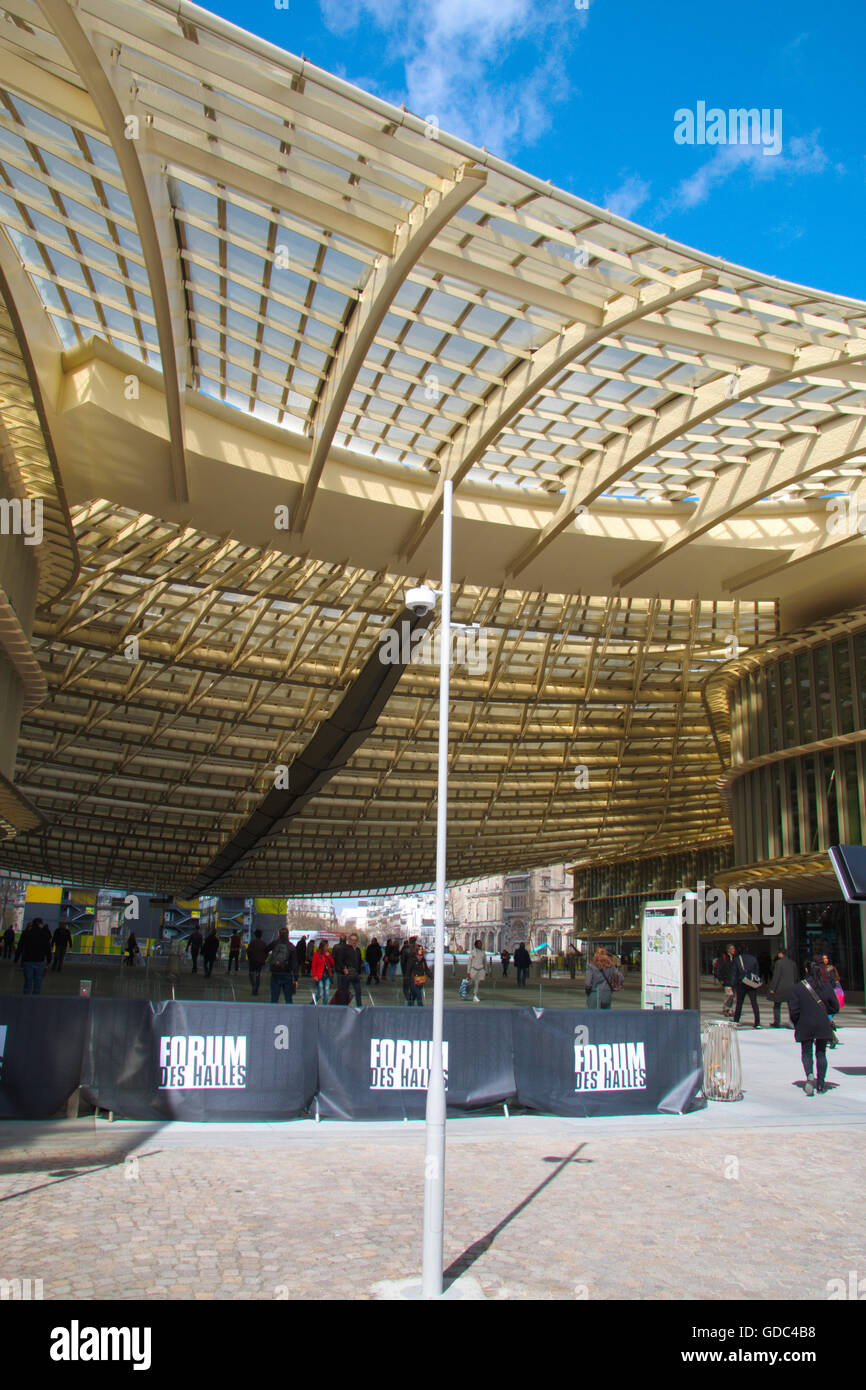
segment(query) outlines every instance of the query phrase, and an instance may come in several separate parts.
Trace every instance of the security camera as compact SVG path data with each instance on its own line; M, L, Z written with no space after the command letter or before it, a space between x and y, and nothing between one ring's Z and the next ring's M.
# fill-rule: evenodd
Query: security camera
M405 601L407 606L418 617L425 615L435 608L436 600L436 591L427 586L421 586L407 591Z

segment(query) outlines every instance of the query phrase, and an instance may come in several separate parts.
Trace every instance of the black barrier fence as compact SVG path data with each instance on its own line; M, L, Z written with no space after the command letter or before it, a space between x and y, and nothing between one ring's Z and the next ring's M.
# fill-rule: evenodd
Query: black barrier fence
M85 1101L130 1119L243 1120L295 1118L309 1109L316 1091L318 1030L315 1009L280 1006L265 1008L251 1003L169 1002L153 1006L147 1001L93 1001L80 1085Z
M237 1120L285 1120L309 1113L350 1120L423 1118L430 1062L431 1010L388 1007L341 1009L237 1003L21 998L0 996L0 1118L46 1118L58 1113L77 1088L88 1103L128 1119ZM699 1015L695 1012L451 1008L444 1010L448 1113L483 1109L503 1102L541 1113L576 1116L685 1112L698 1106L702 1079Z

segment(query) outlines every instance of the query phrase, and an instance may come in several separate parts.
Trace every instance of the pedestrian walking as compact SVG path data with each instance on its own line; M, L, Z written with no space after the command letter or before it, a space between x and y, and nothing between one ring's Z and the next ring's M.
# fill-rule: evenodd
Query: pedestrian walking
M15 936L14 928L10 924L3 933L2 940L2 959L12 959L14 954Z
M481 1002L478 992L479 983L487 977L487 959L483 948L482 941L478 938L469 954L467 969L467 976L473 988L473 1002Z
M779 1028L784 1026L781 1022L781 1006L790 1000L794 987L798 982L798 971L795 963L784 950L777 953L769 988L769 996L772 1000L773 1006L773 1021L770 1027Z
M254 936L247 948L247 960L250 982L253 996L259 995L261 973L268 954L268 945L264 942L262 930L256 929Z
M804 979L793 987L788 1005L791 1020L795 1030L795 1040L801 1044L801 1059L806 1077L804 1090L807 1096L812 1096L816 1090L820 1093L825 1091L827 1066L826 1050L828 1045L835 1045L832 1017L838 1010L838 1001L832 985L823 978L823 962L816 958L811 964Z
M191 955L192 965L192 973L197 973L197 967L199 955L202 949L204 938L199 926L196 925L189 937L186 950Z
M210 979L214 964L219 954L220 942L216 927L212 925L202 947L202 953L205 977Z
M234 965L235 974L239 972L239 962L242 940L240 932L236 929L229 940L228 971L230 974Z
M278 936L269 946L270 958L269 964L271 975L270 988L272 1004L278 1004L282 993L287 1004L292 1004L297 968L297 957L295 948L289 938L288 927L280 928Z
M573 944L570 944L567 950L566 961L568 971L571 981L574 982L576 977L578 954L576 949Z
M409 1002L409 984L411 965L414 958L416 942L414 937L403 943L399 953L399 961L402 978L402 985L405 1002Z
M46 967L52 956L52 933L40 918L35 918L25 927L18 944L17 958L21 960L24 976L23 994L37 995L41 994L41 986Z
M836 985L841 982L838 972L827 954L820 955L820 960L822 967L822 979L829 984L835 989Z
M314 984L316 1004L328 1005L331 983L334 974L334 959L330 951L326 939L321 939L315 949L311 964L311 974Z
M586 1007L594 1009L611 1009L613 992L622 988L623 978L616 966L613 957L602 947L598 947L585 975Z
M408 1006L424 1006L424 988L427 983L432 980L432 971L427 961L422 944L418 943L415 948L415 954L411 964Z
M389 938L385 950L385 958L388 977L393 980L395 978L398 965L400 962L400 948L398 942L393 938Z
M348 945L347 935L340 932L337 944L332 951L335 971L335 980L342 976L343 972L343 957Z
M500 954L500 958L502 966L502 977L507 979L508 966L511 960L511 953L504 947Z
M140 949L138 945L135 933L131 931L127 940L125 948L125 953L127 960L127 965L134 968L136 956L140 954Z
M347 991L354 991L356 1005L359 1009L362 1005L361 988L361 979L363 971L363 964L362 955L358 945L358 938L356 934L351 934L340 955L340 963L337 967L337 977L339 986Z
M307 952L307 941L306 934L302 936L295 946L296 957L295 982L303 974L306 962Z
M379 984L379 968L382 957L382 949L376 937L373 937L366 948L365 959L370 969L370 980L371 984Z
M723 1016L731 1018L735 1002L735 994L733 982L734 960L736 949L733 943L729 943L713 966L713 974L723 990L724 994L722 1009Z
M845 1004L845 995L840 975L828 956L824 956L823 961L828 982L834 990L837 998L839 1009L843 1008Z
M513 958L517 979L517 987L526 987L526 985L531 965L531 958L527 950L524 942L520 942L514 953Z
M736 998L736 1006L734 1014L734 1022L739 1024L744 1001L748 996L751 1006L754 1020L752 1027L758 1030L761 1026L760 1015L757 1000L757 990L762 984L757 960L754 955L745 950L733 957L733 985Z
M53 957L51 965L52 972L61 973L64 958L72 939L71 933L65 924L61 924L56 929L53 935Z

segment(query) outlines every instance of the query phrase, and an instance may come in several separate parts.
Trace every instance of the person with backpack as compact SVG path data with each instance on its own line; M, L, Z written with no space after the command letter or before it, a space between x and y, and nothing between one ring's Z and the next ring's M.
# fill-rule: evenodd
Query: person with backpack
M832 1017L838 1010L838 1001L832 985L823 978L823 969L821 960L813 960L810 965L803 980L793 987L788 1004L790 1017L795 1029L795 1040L801 1044L801 1059L806 1077L804 1089L806 1095L811 1097L816 1092L825 1092L827 1067L826 1050L828 1044L836 1045ZM817 1077L813 1065L813 1048L816 1055Z
M612 993L622 987L623 979L621 974L617 969L613 959L603 947L598 947L586 973L585 981L586 1007L594 1009L610 1009L612 1004Z
M785 951L780 951L776 958L769 988L769 996L773 1002L773 1021L770 1027L779 1028L784 1026L781 1022L781 1005L789 1001L794 987L798 982L798 972L794 962Z
M513 960L516 971L518 987L525 987L531 966L531 958L527 950L524 942L520 942L513 955Z
M214 964L218 956L220 948L220 941L216 927L212 925L202 947L202 954L204 965L204 973L206 978L210 978Z
M242 941L240 932L236 929L233 933L229 940L228 972L231 973L233 963L236 974L239 968L239 960Z
M732 981L736 999L736 1006L733 1018L735 1023L739 1024L745 998L749 997L754 1019L753 1028L761 1029L760 1015L757 1000L757 991L762 985L757 958L747 951L743 951L733 957L733 970Z
M253 996L257 996L259 992L261 973L268 954L269 948L263 939L262 929L256 929L254 936L247 948L247 960L251 987Z
M422 1007L424 1003L424 988L427 983L432 981L432 971L426 959L423 947L419 941L415 948L415 956L411 963L408 1005Z
M72 941L71 933L65 924L61 924L56 929L53 935L53 957L51 965L52 972L60 973L66 952Z
M483 948L482 941L478 938L469 954L467 969L467 977L473 989L473 1002L481 1002L478 993L478 988L481 981L487 977L487 959Z
M271 1004L279 1004L281 991L284 996L286 1004L292 1004L297 968L297 960L296 951L289 938L288 926L280 928L278 936L269 947L270 957L271 987Z
M311 964L311 976L314 984L316 1004L321 1005L328 1005L331 983L334 973L334 959L330 951L326 939L321 939L315 949Z

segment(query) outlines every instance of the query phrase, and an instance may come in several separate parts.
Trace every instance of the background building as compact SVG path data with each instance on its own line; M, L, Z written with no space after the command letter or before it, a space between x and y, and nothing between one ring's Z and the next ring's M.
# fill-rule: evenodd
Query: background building
M522 939L532 951L548 948L556 954L565 950L568 936L573 931L569 869L563 864L484 878L452 887L449 893L450 905L454 920L453 936L457 949L465 949L476 939L482 939L487 950L498 951L506 947L511 951Z

